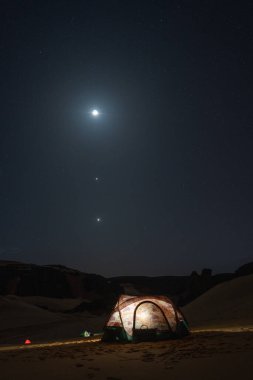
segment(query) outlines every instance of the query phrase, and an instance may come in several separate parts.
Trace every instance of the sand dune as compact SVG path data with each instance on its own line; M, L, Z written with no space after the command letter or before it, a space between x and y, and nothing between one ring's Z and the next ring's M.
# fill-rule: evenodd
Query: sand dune
M218 285L199 297L183 309L191 327L213 328L222 327L253 327L253 274L228 281Z
M0 297L0 344L22 344L27 337L35 343L63 339L77 338L85 330L94 332L98 331L101 332L103 327L106 315L95 316L87 312L76 313L72 314L64 314L62 311L71 309L74 304L79 304L80 299L51 299L44 297L25 297L8 296L4 297ZM49 310L59 310L57 312L53 312ZM31 303L42 306L40 307L36 306ZM45 310L44 308L50 309Z
M36 306L47 309L50 311L57 312L62 312L73 309L80 304L85 301L84 299L80 298L65 298L67 299L59 298L53 298L37 296L24 296L26 297L22 297L22 302L23 302ZM20 298L15 296L11 296L13 300L14 299L19 299L20 301Z
M0 297L0 303L1 317L0 330L25 326L34 325L58 321L62 318L57 314L55 314L37 307L33 305L28 304L15 297L15 300L11 297Z

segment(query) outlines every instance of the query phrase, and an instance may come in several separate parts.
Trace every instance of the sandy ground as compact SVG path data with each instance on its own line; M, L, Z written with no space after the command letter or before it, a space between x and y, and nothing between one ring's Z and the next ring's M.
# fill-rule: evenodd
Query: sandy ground
M6 344L22 344L24 340L28 338L34 342L41 342L80 337L81 332L85 330L94 332L102 330L107 316L103 315L98 316L90 314L86 312L69 314L62 311L67 310L72 306L81 300L76 300L52 299L44 297L22 297L8 296L6 297L0 297L0 346ZM36 306L41 305L45 306L48 310ZM56 310L57 312L50 311L50 309Z
M206 380L233 379L241 377L246 380L252 380L253 366L253 331L229 332L218 332L194 332L189 336L181 340L173 340L164 342L131 344L110 344L99 342L90 342L84 341L56 346L44 345L43 347L35 348L28 346L21 348L1 347L0 354L1 380L20 379L34 379L38 380L51 379L104 379L108 380L131 379L185 379Z
M219 285L194 301L183 309L193 329L191 335L183 339L160 342L132 344L108 344L100 342L98 338L95 342L80 338L80 332L84 330L100 331L107 316L93 316L86 313L66 315L62 311L72 306L73 301L67 300L60 304L58 300L31 298L27 300L13 297L0 297L0 380L24 379L28 380L32 379L41 380L49 379L62 380L69 379L126 380L130 379L151 380L165 379L176 380L192 379L197 380L234 380L240 378L247 380L253 380L253 276L251 275ZM32 345L25 346L23 343L26 338L32 339ZM38 303L49 309L37 308ZM53 314L50 310L59 311Z

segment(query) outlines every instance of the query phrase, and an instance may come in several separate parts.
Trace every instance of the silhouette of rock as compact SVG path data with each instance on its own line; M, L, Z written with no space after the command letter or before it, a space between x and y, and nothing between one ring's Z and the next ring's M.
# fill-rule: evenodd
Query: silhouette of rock
M205 267L199 275L195 270L188 276L165 276L155 277L133 276L124 276L107 279L105 277L95 274L89 274L60 265L46 265L42 266L38 265L7 261L0 261L0 295L32 296L36 296L56 298L78 298L83 299L82 303L69 312L91 311L89 312L98 313L110 309L120 294L125 293L134 295L145 294L163 294L169 296L177 305L181 306L185 305L201 295L211 288L218 284L232 279L236 277L248 274L253 273L253 263L246 264L238 269L235 273L225 273L216 275L212 275L212 270Z
M38 296L56 298L83 298L90 302L94 302L105 298L113 303L122 290L118 285L112 284L104 277L94 274L89 274L83 273L77 270L58 265L52 265L42 266L31 264L26 264L14 262L8 262L0 261L0 295L7 295L28 296Z
M248 263L238 268L235 272L237 276L242 276L246 275L253 274L253 262L249 262L251 263Z

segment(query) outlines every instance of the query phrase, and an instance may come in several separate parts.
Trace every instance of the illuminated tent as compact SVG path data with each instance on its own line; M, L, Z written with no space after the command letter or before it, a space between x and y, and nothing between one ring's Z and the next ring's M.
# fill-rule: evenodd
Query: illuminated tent
M154 340L166 339L183 336L189 333L187 323L181 311L175 307L172 301L168 298L164 296L137 296L121 295L118 300L104 328L103 341L131 341Z

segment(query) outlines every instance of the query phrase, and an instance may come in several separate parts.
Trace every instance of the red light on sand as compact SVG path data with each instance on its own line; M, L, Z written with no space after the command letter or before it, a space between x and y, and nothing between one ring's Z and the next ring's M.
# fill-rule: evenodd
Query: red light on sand
M26 346L28 344L31 344L31 341L28 339L26 339L25 342Z

